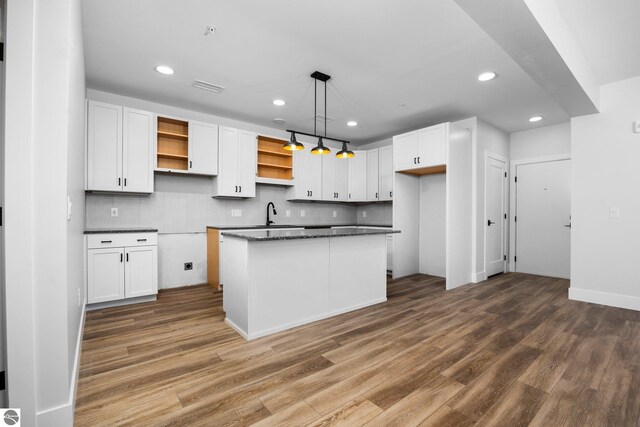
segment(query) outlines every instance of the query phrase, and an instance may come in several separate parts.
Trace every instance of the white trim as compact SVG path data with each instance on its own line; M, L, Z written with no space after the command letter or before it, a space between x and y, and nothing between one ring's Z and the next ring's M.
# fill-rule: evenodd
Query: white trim
M87 305L85 303L82 308L82 313L76 345L74 362L73 367L69 392L69 399L65 404L52 408L37 412L36 417L38 425L65 426L65 425L72 426L74 422L75 405L80 366L82 344Z
M514 185L510 185L510 191L509 200L510 204L509 225L509 249L508 263L509 271L514 272L516 271L517 267L514 259L517 254L516 248L517 236L516 224L514 219L517 214L517 185L513 181ZM517 160L511 161L510 172L510 180L517 178L517 167L522 165L567 160L571 160L571 156L570 152L565 154L562 154Z
M482 222L484 246L483 256L484 280L487 280L486 271L488 270L487 261L487 227L484 225L487 221L487 181L488 165L489 159L493 159L504 164L505 171L507 174L507 184L504 188L502 198L503 196L503 209L507 211L507 217L509 212L509 201L508 199L510 183L509 166L509 160L505 157L485 150L484 169L484 213ZM503 244L505 255L509 253L509 242L508 238L509 234L509 229L508 220L501 218L503 229ZM503 272L507 272L507 261L503 261ZM481 273L477 273L476 277Z
M474 283L479 283L483 281L487 280L487 276L485 271L483 271L473 274L472 275L471 282Z
M248 334L225 316L225 323L247 340L251 340L269 335L286 330L328 318L348 312L353 311L381 303L386 302L388 298L384 297L338 310L313 316L273 328L267 329L253 333Z
M157 299L157 294L148 295L132 298L127 298L119 300L109 301L97 303L89 304L86 307L86 311L92 311L101 309L106 308L116 307L135 304L156 301Z
M640 297L589 290L573 287L569 287L569 299L584 302L604 305L626 309L640 311Z

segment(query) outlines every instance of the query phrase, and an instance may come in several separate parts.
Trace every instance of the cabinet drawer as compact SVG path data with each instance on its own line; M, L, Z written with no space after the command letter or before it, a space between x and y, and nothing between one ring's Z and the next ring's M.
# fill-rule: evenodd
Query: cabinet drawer
M93 234L87 235L87 245L88 249L122 247L139 246L153 246L157 245L157 233L110 233L106 234Z

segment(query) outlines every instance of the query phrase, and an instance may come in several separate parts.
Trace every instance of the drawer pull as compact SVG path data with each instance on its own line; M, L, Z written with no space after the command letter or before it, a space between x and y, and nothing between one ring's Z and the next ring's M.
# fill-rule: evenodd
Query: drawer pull
M146 237L145 239L137 239L138 242L146 242L147 241Z
M113 242L111 240L104 240L100 242L104 244L111 243Z

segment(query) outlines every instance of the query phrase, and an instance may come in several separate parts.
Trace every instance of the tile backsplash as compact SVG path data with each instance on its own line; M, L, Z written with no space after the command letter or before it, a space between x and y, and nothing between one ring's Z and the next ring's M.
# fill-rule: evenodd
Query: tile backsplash
M183 233L204 232L207 225L244 225L263 224L266 219L266 204L271 201L275 204L277 215L272 217L276 224L299 224L390 223L391 204L367 205L367 218L356 217L362 207L338 203L290 202L286 200L286 188L266 185L257 185L256 197L251 199L217 199L211 197L212 178L196 176L176 176L168 174L156 174L155 183L155 193L148 195L119 195L92 193L86 194L86 228L146 227L158 228L160 233ZM119 217L111 217L111 207L118 207ZM238 217L232 216L232 210L242 210L242 216ZM290 210L290 217L285 216L286 210ZM304 209L305 217L300 215Z

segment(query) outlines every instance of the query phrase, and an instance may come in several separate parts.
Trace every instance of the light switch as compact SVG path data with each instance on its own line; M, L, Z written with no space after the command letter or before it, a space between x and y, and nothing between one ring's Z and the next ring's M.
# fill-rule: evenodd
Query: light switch
M285 212L285 216L288 217L292 216L291 215L291 211L290 210L286 210Z
M620 217L620 212L619 208L615 207L611 207L610 210L609 215L610 213L610 218L615 219L621 218Z
M333 216L334 218L337 217L337 211L334 210L333 212Z
M119 212L117 207L112 207L111 210L111 217L117 217L119 216Z
M305 217L305 210L301 210L300 212L300 216L303 217Z

